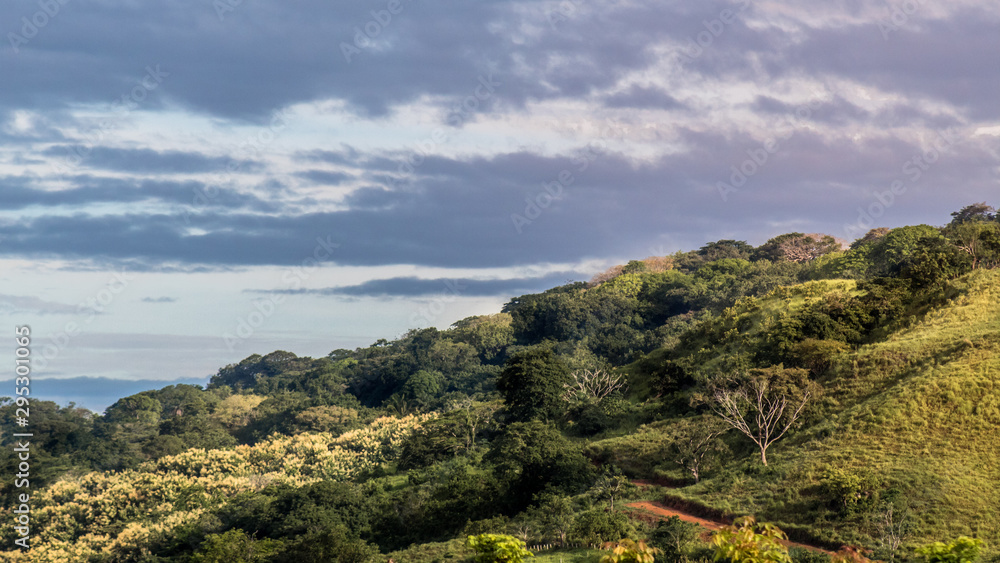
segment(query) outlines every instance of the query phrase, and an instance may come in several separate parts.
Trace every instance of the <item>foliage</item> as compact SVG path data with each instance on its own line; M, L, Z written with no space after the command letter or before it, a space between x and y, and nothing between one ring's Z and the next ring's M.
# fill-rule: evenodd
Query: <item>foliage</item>
M467 540L467 546L476 553L475 559L476 563L521 563L526 559L535 555L526 549L524 542L511 536L498 534L481 534L477 536L469 536Z
M315 359L280 351L253 356L219 370L207 388L177 384L123 398L101 415L32 398L31 495L33 551L0 553L3 561L88 561L297 560L441 562L461 556L464 535L511 533L525 541L560 543L642 537L625 515L604 509L610 499L617 509L628 481L611 471L595 484L595 466L623 468L630 476L662 479L678 486L670 497L716 513L756 514L827 542L858 546L837 555L846 563L864 563L867 557L893 561L916 545L961 535L1000 542L995 453L1000 447L1000 388L995 377L1000 363L1000 220L984 202L961 209L948 225L875 229L843 251L821 237L791 233L754 248L741 241L717 241L698 250L628 262L587 283L574 283L510 300L499 314L463 319L447 330L417 329L397 338ZM734 391L754 379L766 381L774 406L787 396L766 466L747 458L758 446L737 433L716 436L709 399L716 390ZM564 401L573 373L586 379L596 374L628 374L628 387L592 386ZM673 548L658 556L672 561L705 558L678 530ZM13 476L20 466L10 433L0 436L0 469ZM0 397L0 423L13 428L16 404ZM597 555L559 550L536 559L555 563L561 557ZM0 485L5 504L13 507L16 490L9 479ZM788 414L809 394L794 427L785 428ZM818 563L824 556L795 551L794 560ZM945 545L929 556L965 559ZM1 540L12 546L12 524L0 524ZM662 548L666 529L661 525L650 544Z
M506 490L506 501L509 509L520 510L526 507L537 494L547 489L575 494L589 487L593 482L593 469L578 447L562 436L557 429L537 421L525 423L512 423L492 441L485 459L495 465L495 473Z
M700 527L695 524L685 522L675 515L663 520L661 520L651 534L650 543L658 549L662 555L661 560L667 563L678 563L682 561L689 546L693 544L698 538Z
M659 553L658 549L648 545L643 541L636 542L627 538L620 541L611 548L612 553L601 558L601 563L654 563L655 559L655 555Z
M837 468L828 468L824 473L821 479L821 489L830 501L834 508L845 514L867 513L873 510L878 499L878 494L881 483L877 476L867 471L847 471Z
M525 421L534 419L553 420L563 412L564 405L561 399L565 386L570 384L570 375L566 366L550 349L542 348L521 352L509 358L496 383L497 388L503 396L506 409L514 420Z
M771 239L755 250L753 255L756 260L768 260L773 261L786 260L794 262L802 262L815 259L825 254L836 251L840 248L840 244L831 235L815 234L789 233Z
M926 563L973 563L978 557L983 545L981 540L962 536L950 542L936 542L917 548L916 552Z
M588 544L601 544L620 540L634 534L634 527L623 513L592 509L578 514L570 535L578 541Z
M736 523L718 530L712 534L711 542L715 547L715 561L723 560L732 563L791 563L791 559L786 548L778 540L786 540L787 536L777 527L769 523L758 524L753 517L748 516L743 518Z
M237 529L228 531L221 534L212 534L206 537L201 547L191 560L195 563L252 563L268 561L280 548L281 543L276 541L267 539L259 540L249 536L246 532Z
M610 510L614 512L614 503L615 499L620 499L634 495L639 490L628 478L623 475L605 475L600 477L592 488L590 492L598 501L607 499L610 503Z

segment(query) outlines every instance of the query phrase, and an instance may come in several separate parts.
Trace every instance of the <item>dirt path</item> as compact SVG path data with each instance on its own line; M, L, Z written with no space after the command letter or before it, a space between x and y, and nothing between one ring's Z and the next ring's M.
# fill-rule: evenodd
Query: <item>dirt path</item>
M627 504L628 507L653 514L661 519L665 519L676 516L683 521L698 525L707 530L705 534L707 536L709 531L714 531L720 529L727 524L725 523L706 519L670 508L658 502L652 501L643 501ZM781 543L787 547L798 547L807 549L831 555L835 552L808 545L789 541L781 541ZM655 484L649 481L635 480L632 482L639 486L649 486Z

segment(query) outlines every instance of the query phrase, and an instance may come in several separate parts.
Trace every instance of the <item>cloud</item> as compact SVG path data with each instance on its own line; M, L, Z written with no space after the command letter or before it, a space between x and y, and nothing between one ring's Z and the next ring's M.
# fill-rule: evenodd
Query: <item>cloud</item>
M43 315L56 314L76 314L80 312L80 307L73 305L44 300L33 296L24 296L4 294L0 294L0 312L5 314L20 313L27 313Z
M349 174L319 170L310 170L296 173L296 176L306 179L316 184L325 185L338 185L351 178Z
M22 176L11 176L0 178L0 207L7 210L20 210L31 206L50 207L75 207L81 209L91 205L115 203L124 204L155 201L175 207L180 206L189 207L194 211L216 207L238 210L243 209L261 212L276 211L280 206L251 194L192 180L185 181L111 178L86 175L78 175L63 179L73 186L62 190L36 188L37 178Z
M683 108L685 106L672 96L660 89L633 85L628 90L605 97L604 101L605 107L616 108L655 109L663 109L667 110Z
M76 154L82 157L82 165L86 167L135 173L182 173L187 174L209 172L223 173L231 159L220 157L208 157L198 153L177 151L161 151L150 149L126 149L101 146L69 145L56 145L45 150L42 154L48 156L71 157ZM239 168L244 171L260 170L259 164L252 161L242 161Z
M312 289L258 290L251 290L255 293L304 295L317 295L363 297L417 297L444 294L469 297L504 296L540 291L556 286L579 280L581 275L575 272L559 272L540 277L492 279L459 279L445 278L425 279L413 277L400 277L370 280L357 285Z

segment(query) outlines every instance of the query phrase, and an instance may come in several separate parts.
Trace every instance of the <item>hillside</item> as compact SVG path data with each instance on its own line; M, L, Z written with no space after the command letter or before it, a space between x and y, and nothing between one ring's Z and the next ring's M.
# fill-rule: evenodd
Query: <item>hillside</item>
M624 538L648 538L665 552L657 561L709 561L714 553L680 521L655 524L624 510L624 500L660 501L717 518L750 515L781 526L798 542L835 549L844 543L871 550L872 559L917 560L916 547L968 535L985 541L984 562L1000 557L1000 460L1000 270L983 267L1000 262L1000 222L991 214L970 220L966 213L945 227L920 226L875 230L845 249L831 237L789 233L755 248L736 240L712 242L698 250L630 262L584 281L513 299L497 314L463 319L446 330L416 329L396 340L308 359L281 350L220 368L207 387L175 385L122 398L101 415L44 401L32 403L35 436L32 446L31 551L1 551L4 561L252 561L429 562L469 559L464 537L484 533L509 534L533 545L581 545L537 559L596 561L595 545ZM755 395L774 407L775 432L764 447L726 423L726 400L753 427ZM12 475L17 466L12 437L4 432L1 465ZM970 230L980 234L976 269L963 245ZM826 555L793 551L795 563L818 563ZM0 532L8 547L22 534L7 521ZM639 477L670 486L636 489L628 481ZM6 399L0 409L9 429L15 405ZM13 506L17 490L2 482L0 493Z
M893 333L885 340L835 355L820 382L824 388L822 401L809 424L776 445L769 456L774 462L764 470L751 463L725 467L700 483L675 490L677 496L736 514L750 513L791 528L804 527L813 537L836 544L864 541L859 530L868 526L858 514L846 515L830 507L838 502L829 491L850 476L858 481L849 492L868 499L895 487L907 499L919 540L965 535L983 538L995 546L1000 538L1000 523L994 507L1000 506L1000 465L996 457L1000 443L1000 271L978 271L951 284L938 305L921 313L912 326ZM669 463L656 463L659 450L647 443L633 450L640 437L670 437L670 423L658 423L635 434L596 442L592 449L607 449L639 466L657 469L663 476L683 478ZM739 337L754 339L774 311L793 311L804 303L802 295L817 294L816 283L798 286L732 312L734 316L745 315L751 307L756 318ZM821 295L834 289L840 282L825 282ZM706 366L717 365L721 356L707 359Z

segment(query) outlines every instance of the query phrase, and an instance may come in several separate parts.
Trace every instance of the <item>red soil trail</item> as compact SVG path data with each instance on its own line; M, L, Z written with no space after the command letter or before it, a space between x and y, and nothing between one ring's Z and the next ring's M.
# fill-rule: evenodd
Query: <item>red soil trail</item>
M683 521L698 525L707 530L704 535L708 536L708 531L714 531L726 526L728 522L710 520L689 514L653 501L643 501L627 504L628 507L655 515L660 519L667 519L675 515ZM835 552L809 545L788 541L780 541L787 547L799 547L831 555ZM638 486L643 487L652 486L658 484L651 481L640 480L631 481Z

